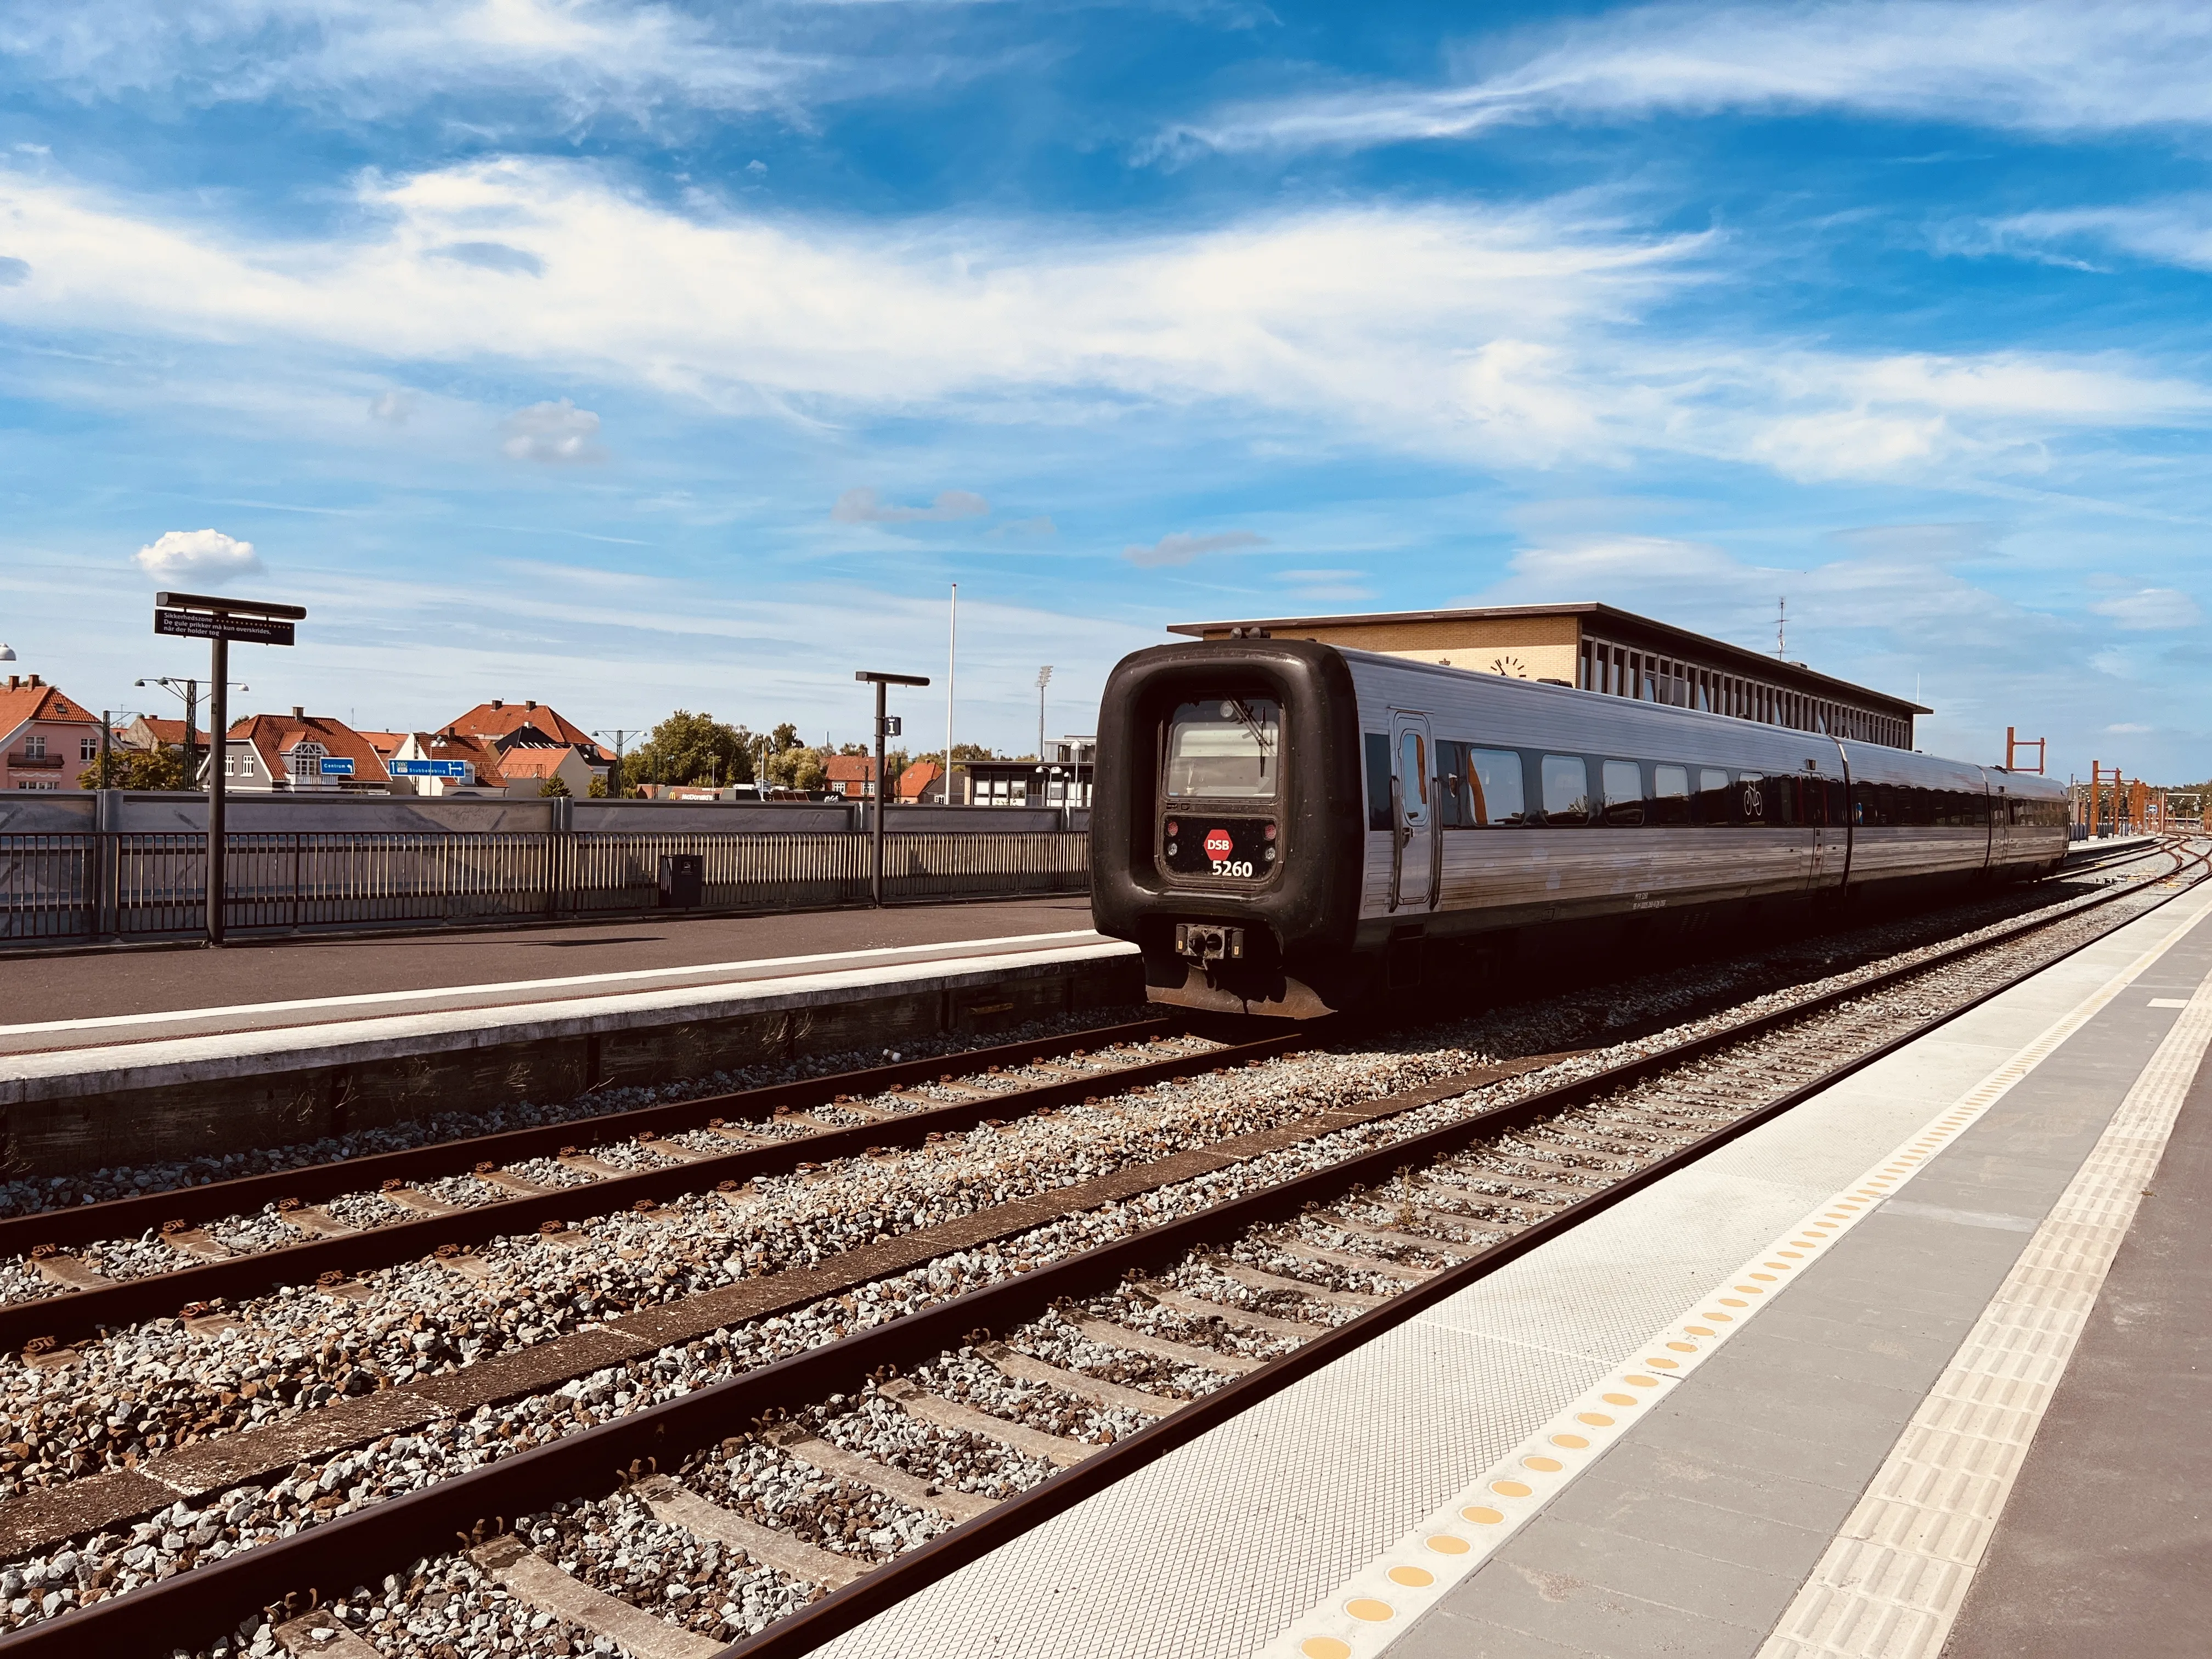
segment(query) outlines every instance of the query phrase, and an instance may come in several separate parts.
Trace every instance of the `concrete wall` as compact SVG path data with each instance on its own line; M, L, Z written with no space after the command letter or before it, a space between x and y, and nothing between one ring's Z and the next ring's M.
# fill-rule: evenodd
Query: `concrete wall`
M872 811L859 803L737 803L449 796L230 793L226 816L232 832L544 832L559 830L656 833L859 830L871 827ZM111 793L0 792L0 834L71 834L94 831L197 833L205 830L205 797L198 793ZM1054 809L915 806L890 807L885 827L903 831L1086 830L1090 813Z
M945 1032L988 1034L1064 1012L1144 1001L1140 958L1127 946L1119 953L1004 968L943 966L908 975L908 981L728 999L701 1013L678 1009L578 1018L514 1018L505 1029L454 1032L433 1040L321 1040L271 1052L165 1065L88 1059L84 1069L0 1079L0 1172L11 1178L63 1175L126 1164L276 1146L453 1111L527 1101L564 1102L595 1086L658 1085L803 1054L882 1049Z

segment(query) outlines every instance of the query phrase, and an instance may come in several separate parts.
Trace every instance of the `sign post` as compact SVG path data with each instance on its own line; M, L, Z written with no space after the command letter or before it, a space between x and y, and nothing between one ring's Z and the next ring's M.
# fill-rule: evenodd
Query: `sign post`
M928 678L862 671L855 672L856 681L872 684L875 689L874 755L874 811L872 855L872 903L876 908L883 906L885 793L888 781L884 776L886 738L898 729L897 722L886 714L886 687L894 684L926 688L930 683Z
M210 744L207 821L206 943L218 948L224 943L225 878L228 647L232 640L289 647L294 645L294 623L307 616L305 607L161 591L155 595L155 633L167 636L208 639L211 643Z

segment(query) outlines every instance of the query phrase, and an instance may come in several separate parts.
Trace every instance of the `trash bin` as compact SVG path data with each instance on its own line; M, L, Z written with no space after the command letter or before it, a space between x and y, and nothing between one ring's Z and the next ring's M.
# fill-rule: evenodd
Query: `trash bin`
M698 908L703 902L703 855L696 854L662 854L659 863L659 904L660 908Z

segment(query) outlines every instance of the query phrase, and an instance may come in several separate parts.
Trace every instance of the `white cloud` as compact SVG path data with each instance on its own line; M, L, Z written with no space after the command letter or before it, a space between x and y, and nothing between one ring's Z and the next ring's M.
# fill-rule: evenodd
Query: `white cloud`
M388 390L379 394L369 402L368 412L371 418L392 425L404 425L414 411L417 401L413 392L403 390Z
M928 507L884 503L872 488L859 487L844 490L832 507L831 517L840 523L868 523L941 522L986 516L990 509L986 499L972 492L953 489L940 492Z
M2133 631L2172 631L2196 627L2203 619L2202 611L2192 597L2179 589L2152 587L2100 600L2089 607L2094 613L2112 619L2120 628Z
M1135 404L1249 413L1279 442L1370 443L1490 468L1621 464L1650 453L1752 462L1793 477L1955 481L1960 474L2044 471L2071 435L2150 422L2200 421L2212 404L2206 389L2117 356L1868 354L1667 337L1650 325L1668 301L1714 278L1711 238L1639 235L1567 201L1513 210L1389 204L1264 215L1207 228L1101 239L1088 229L943 220L874 224L754 216L697 198L678 209L623 188L597 166L509 158L363 185L359 214L339 240L287 244L110 200L63 182L0 174L0 214L42 278L1 298L11 325L251 344L264 358L349 352L372 381L413 362L495 363L538 376L627 381L705 406L823 427L872 411L1090 423ZM544 260L537 280L507 281L444 256L490 223ZM537 459L595 456L589 433L511 432L511 448Z
M1167 534L1152 545L1132 544L1124 548L1124 557L1141 568L1186 565L1205 553L1266 545L1267 538L1249 531L1231 531L1201 535L1177 532Z
M22 60L16 72L95 99L125 90L157 89L205 104L276 98L367 119L450 95L501 103L501 121L565 127L605 114L656 127L703 112L787 108L799 97L866 97L896 82L943 78L952 67L933 54L834 50L839 40L865 40L836 20L795 20L751 8L720 8L703 16L674 5L606 0L208 0L147 9L127 0L88 0L70 6L21 5L0 15L0 53ZM834 49L785 44L818 36ZM538 102L534 114L515 107L516 99Z
M2150 261L2197 270L2212 270L2212 198L2194 196L2145 204L2047 210L2010 216L1972 230L1955 229L1938 240L1943 251L1988 253L2019 252L2058 263L2091 268L2087 259L2066 255L2062 249L2118 252Z
M1340 147L1467 137L1507 122L1841 109L1863 114L2057 133L2205 125L2212 115L2203 89L2212 75L2212 13L2183 4L2089 5L2076 0L1801 0L1760 5L1674 4L1615 10L1559 29L1522 35L1510 47L1485 43L1480 68L1441 86L1358 86L1240 106L1164 134L1157 149Z
M515 412L506 422L507 435L501 447L503 453L514 459L558 465L592 463L604 459L605 451L596 440L601 425L597 413L577 408L568 398L541 403Z
M140 549L134 556L137 563L147 574L161 580L259 573L264 568L252 544L210 528L196 531L171 531Z
M2153 727L2146 724L2133 722L2122 722L2106 726L2103 729L2106 733L2119 734L2141 734L2153 731Z
M25 260L12 257L0 257L0 287L9 287L20 285L28 280L32 269Z

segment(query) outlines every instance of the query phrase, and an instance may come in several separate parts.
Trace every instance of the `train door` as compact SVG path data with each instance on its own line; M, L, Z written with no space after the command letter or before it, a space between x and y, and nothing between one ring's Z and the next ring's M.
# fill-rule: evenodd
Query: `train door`
M1814 890L1842 885L1845 878L1850 853L1846 787L1842 783L1810 772L1802 779L1803 820L1812 836L1810 885Z
M1394 711L1392 790L1396 834L1393 854L1390 910L1426 912L1433 909L1436 899L1437 851L1433 754L1428 718L1423 714Z

